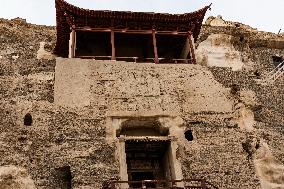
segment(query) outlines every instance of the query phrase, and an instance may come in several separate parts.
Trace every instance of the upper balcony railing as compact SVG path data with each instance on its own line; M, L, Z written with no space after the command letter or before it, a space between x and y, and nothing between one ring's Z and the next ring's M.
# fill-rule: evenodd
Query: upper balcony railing
M158 64L195 64L194 60L192 59L174 59L158 58ZM116 60L119 61L124 61L138 63L155 63L155 58L147 58L143 59L143 61L138 57L116 57ZM76 56L76 58L86 59L103 60L110 60L113 58L110 56Z

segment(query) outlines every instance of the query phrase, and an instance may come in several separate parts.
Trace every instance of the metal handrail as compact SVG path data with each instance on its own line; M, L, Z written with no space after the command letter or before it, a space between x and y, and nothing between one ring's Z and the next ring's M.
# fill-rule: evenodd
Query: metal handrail
M267 74L271 74L276 71L280 68L283 67L284 63L284 61L283 61L280 63L270 72Z
M280 76L282 71L283 71L284 67L283 68L284 62L284 61L278 65L275 70L276 71L269 79L274 81Z
M279 63L277 67L268 73L266 79L263 81L266 81L268 83L272 83L278 79L279 77L283 75L284 71L284 61L280 62L282 63Z

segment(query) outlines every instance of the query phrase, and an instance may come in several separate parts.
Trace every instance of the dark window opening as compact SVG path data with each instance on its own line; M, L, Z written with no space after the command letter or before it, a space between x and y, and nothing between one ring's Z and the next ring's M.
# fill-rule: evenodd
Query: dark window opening
M154 50L153 43L152 34L135 34L119 33L115 33L115 48L116 60L121 60L125 61L134 62L136 58L136 62L153 62L154 60Z
M27 126L31 126L33 121L32 122L32 117L30 113L27 113L24 118L24 125Z
M190 59L190 50L189 41L187 36L175 35L163 35L159 34L161 35L156 35L157 42L158 54L161 63L165 62L168 63L173 63L178 60L186 59Z
M72 176L70 168L70 166L65 166L63 167L62 167L55 169L54 176L53 174L54 179L54 183L57 189L71 189L72 187Z
M189 130L184 133L185 134L185 138L189 141L193 141L193 135L191 130Z
M111 44L111 33L109 32L99 32L77 31L76 34L76 51L75 53L76 57L86 57L86 58L95 56L96 59L101 59L105 60L106 59L110 60L111 58L112 53Z

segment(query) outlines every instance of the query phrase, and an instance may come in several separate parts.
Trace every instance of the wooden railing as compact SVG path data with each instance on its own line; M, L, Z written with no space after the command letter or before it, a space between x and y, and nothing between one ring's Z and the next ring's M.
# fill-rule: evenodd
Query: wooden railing
M108 182L107 187L104 188L107 189L218 189L218 187L217 187L203 179L183 179L181 180L152 180L132 181L121 181L113 180ZM135 185L135 187L132 186Z
M196 63L192 60L194 59L174 59L158 58L159 64L194 64ZM135 63L155 63L155 58L144 58L143 60L138 57L116 57L116 60L120 61L131 61ZM100 60L111 60L112 58L112 56L76 56L75 58L89 59Z

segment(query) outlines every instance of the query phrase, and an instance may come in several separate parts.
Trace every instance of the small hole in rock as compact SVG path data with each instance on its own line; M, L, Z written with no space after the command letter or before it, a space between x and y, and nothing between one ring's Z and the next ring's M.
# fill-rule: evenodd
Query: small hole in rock
M236 84L233 84L231 87L231 92L234 96L235 95L240 91L240 87Z
M27 126L31 126L33 121L32 122L32 117L30 113L27 113L24 118L24 125Z
M259 71L257 69L255 72L254 70L254 75L258 77L262 76L261 75Z
M184 133L185 134L185 138L189 141L193 141L193 135L191 130L189 130Z

